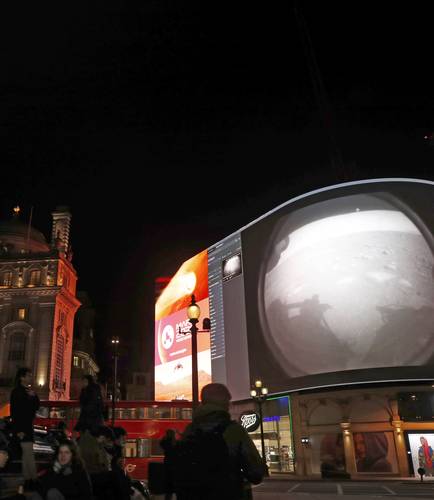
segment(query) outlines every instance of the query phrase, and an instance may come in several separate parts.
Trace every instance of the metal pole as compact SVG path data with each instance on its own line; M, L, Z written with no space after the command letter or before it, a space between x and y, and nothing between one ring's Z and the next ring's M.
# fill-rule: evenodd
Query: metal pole
M112 427L116 426L115 425L115 409L116 403L117 383L117 361L118 357L117 350L117 344L113 344L115 345L114 360L114 380L112 398Z
M191 319L189 320L192 325L190 330L191 332L192 359L192 401L193 409L197 407L199 403L198 373L197 345L197 336L198 330L196 326L198 319Z
M260 423L261 445L262 456L264 464L265 470L265 476L269 476L268 468L266 459L265 448L264 436L263 421L263 414L262 407L263 401L261 397L259 397L258 400Z

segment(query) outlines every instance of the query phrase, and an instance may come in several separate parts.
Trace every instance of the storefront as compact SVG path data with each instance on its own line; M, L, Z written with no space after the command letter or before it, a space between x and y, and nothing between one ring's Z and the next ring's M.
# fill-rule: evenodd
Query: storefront
M294 472L294 449L292 437L292 428L290 402L290 396L282 397L271 397L263 403L263 424L265 455L268 467L271 473L287 472ZM254 431L249 434L261 455L261 437L260 426ZM240 413L246 410L253 410L253 404L250 402L242 404L235 405L234 412Z
M265 457L271 473L293 473L299 476L311 477L349 475L354 478L382 476L399 477L418 476L418 469L423 466L426 477L434 476L434 393L431 387L402 387L389 387L346 389L313 393L293 393L289 396L271 397L262 404ZM232 414L237 419L243 411L253 412L257 409L251 400L233 404ZM249 434L261 454L261 433L259 427Z

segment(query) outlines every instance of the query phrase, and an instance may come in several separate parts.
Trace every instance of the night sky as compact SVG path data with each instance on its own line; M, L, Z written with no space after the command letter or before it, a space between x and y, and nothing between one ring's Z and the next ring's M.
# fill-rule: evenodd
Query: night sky
M312 59L306 55L306 35L294 15L294 2L180 2L160 0L134 3L97 1L90 5L34 3L25 7L13 6L3 18L0 79L1 181L1 217L8 217L13 204L21 204L25 219L34 206L33 226L50 235L50 212L57 205L69 205L73 215L71 232L75 266L79 275L79 289L88 291L98 312L98 360L103 367L102 379L109 374L108 338L117 333L129 351L121 361L123 367L150 368L153 354L153 278L174 273L182 261L295 195L341 181L386 176L401 176L434 179L434 149L429 137L433 129L432 19L425 3L399 5L395 2L299 2L299 16L308 28L317 63L316 80L311 80ZM343 159L342 167L332 167L329 132L333 134ZM321 78L327 94L316 100L313 82Z

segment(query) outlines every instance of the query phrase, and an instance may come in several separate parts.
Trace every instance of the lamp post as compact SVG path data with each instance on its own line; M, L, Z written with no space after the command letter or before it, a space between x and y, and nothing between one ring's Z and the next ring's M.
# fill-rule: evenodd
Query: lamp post
M115 424L115 407L116 403L117 383L117 368L118 354L119 338L117 337L113 337L111 341L113 349L114 365L114 378L113 382L112 403L112 415L111 424L113 428Z
M266 401L268 393L268 388L264 386L261 380L256 380L254 385L256 386L249 392L251 396L258 405L260 421L261 448L262 458L263 458L266 474L267 477L269 474L266 458L265 449L264 435L263 424L263 417L262 404Z
M197 325L201 312L194 295L191 295L191 302L187 309L187 315L191 325L190 329L191 337L192 365L192 402L193 408L196 408L199 403L199 394L198 371L197 334L210 331L209 322L209 318L204 318L203 323L203 330L198 330Z

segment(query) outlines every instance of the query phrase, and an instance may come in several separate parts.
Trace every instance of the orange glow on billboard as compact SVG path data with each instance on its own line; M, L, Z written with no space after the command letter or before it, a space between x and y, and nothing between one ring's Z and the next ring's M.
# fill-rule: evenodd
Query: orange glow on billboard
M203 251L181 265L178 271L157 300L155 308L155 400L192 399L192 368L190 323L187 316L187 309L193 293L201 310L199 329L204 318L209 316L208 281L208 258L207 251ZM211 359L210 336L209 332L198 333L198 355L199 389L211 381Z

